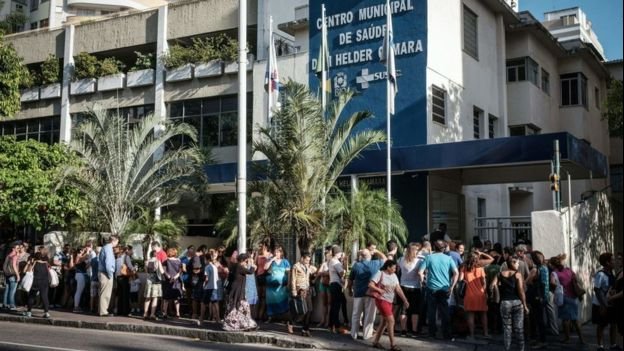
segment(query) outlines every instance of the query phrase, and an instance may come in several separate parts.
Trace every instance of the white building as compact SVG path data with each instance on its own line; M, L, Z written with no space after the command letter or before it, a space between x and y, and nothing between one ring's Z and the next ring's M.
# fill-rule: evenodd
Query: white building
M574 200L588 190L601 190L605 185L609 147L605 123L600 120L599 102L605 91L606 71L595 51L582 46L571 52L564 47L538 22L527 13L516 13L517 3L488 0L405 0L392 2L398 70L397 114L393 118L393 196L401 203L411 239L417 239L444 221L454 238L469 241L474 234L508 245L520 238L530 239L530 211L553 207L548 180L555 139L560 143L563 170L572 173ZM224 74L209 78L190 77L179 82L165 81L163 67L156 66L155 84L138 87L123 86L115 90L76 95L70 93L70 79L64 77L60 96L47 99L39 89L37 98L24 103L17 121L0 122L0 133L50 140L65 140L71 136L71 116L86 110L95 101L121 107L124 114L140 117L145 111L155 111L170 118L198 122L202 133L220 135L213 149L219 164L208 167L211 191L220 194L213 208L203 209L193 203L179 206L188 213L195 234L212 235L212 227L224 203L234 198L236 161L235 131L236 75ZM69 58L84 50L102 57L113 54L130 56L135 51L163 53L169 42L188 42L190 38L222 32L236 33L238 0L211 0L174 3L160 9L138 11L122 16L7 37L30 65L43 61L50 52L62 57L66 68L72 66ZM302 81L315 90L319 83L312 70L318 56L320 0L258 0L250 3L248 37L257 59L248 76L248 105L251 125L266 124L267 96L263 90L270 14L282 56L277 59L281 78ZM385 107L385 83L379 74L385 69L376 53L383 39L377 35L384 23L383 0L326 2L332 62L329 75L336 90L348 87L360 91L351 108L371 110L378 116ZM353 163L346 175L356 175L360 181L385 186L385 150L368 150L364 158ZM219 101L218 124L210 121L209 102ZM385 129L385 114L369 128Z
M601 59L605 60L604 50L599 40L592 27L592 23L587 17L585 13L578 7L569 8L547 12L544 15L544 25L550 32L565 48L572 48L576 46L576 41L580 41L586 44L593 49L594 49Z

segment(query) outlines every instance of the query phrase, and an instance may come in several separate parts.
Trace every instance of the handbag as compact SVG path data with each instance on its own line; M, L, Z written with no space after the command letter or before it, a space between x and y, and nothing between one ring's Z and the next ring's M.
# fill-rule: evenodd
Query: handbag
M300 296L294 296L290 301L290 305L292 312L296 315L302 315L307 313L308 311L307 305L305 302L304 297Z
M466 291L466 284L465 280L461 280L457 282L455 289L456 296L457 296L461 299L463 299L465 297Z
M50 283L49 286L52 288L54 288L58 286L59 284L59 277L57 273L51 268L49 268L48 271L49 275L49 279Z
M4 261L3 266L3 271L5 276L12 276L16 273L13 266L11 257L7 256Z
M572 284L574 293L579 300L581 300L586 293L586 289L583 286L581 281L577 278L576 274L573 275Z
M32 271L28 271L30 272L26 272L24 276L20 282L19 289L26 291L24 292L28 292L31 290L33 282L34 277Z
M370 287L369 287L367 291L366 295L375 299L381 299L382 294L380 293L376 290ZM380 281L375 284L377 288L382 289L384 289L384 285L382 284L383 278L383 272L381 272L380 279L378 280Z
M121 265L120 274L120 276L125 277L129 277L130 275L130 270L129 270L127 265L125 263Z

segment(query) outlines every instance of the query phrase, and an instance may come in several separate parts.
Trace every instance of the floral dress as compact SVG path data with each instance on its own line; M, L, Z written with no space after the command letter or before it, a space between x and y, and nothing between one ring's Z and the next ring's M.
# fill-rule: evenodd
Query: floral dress
M223 323L223 329L227 331L242 331L253 330L257 328L257 324L251 316L250 306L246 298L246 288L248 275L253 274L253 270L246 268L239 264L232 268L234 272L234 279L232 286L228 295L226 311Z

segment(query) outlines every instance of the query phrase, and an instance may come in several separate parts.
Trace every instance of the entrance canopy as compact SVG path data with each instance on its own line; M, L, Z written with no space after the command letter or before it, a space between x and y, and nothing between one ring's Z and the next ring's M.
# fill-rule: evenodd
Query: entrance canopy
M607 157L581 140L566 132L558 133L478 140L397 148L392 149L392 172L449 171L460 177L463 185L514 183L541 181L548 181L548 177L551 172L551 160L553 159L554 141L558 139L561 156L561 173L563 177L568 171L573 179L603 178L607 176L608 170ZM386 165L386 150L374 150L366 152L364 156L350 164L345 174L384 173Z
M561 156L561 173L563 178L568 171L573 179L605 178L608 173L608 164L607 157L583 141L566 132L558 133L488 139L393 148L392 153L392 172L445 172L460 177L463 185L499 184L547 181L550 173L554 141L558 139ZM386 169L386 149L366 151L346 169L344 175L354 174L363 175L383 174ZM236 163L209 165L206 170L210 183L232 183L236 177Z

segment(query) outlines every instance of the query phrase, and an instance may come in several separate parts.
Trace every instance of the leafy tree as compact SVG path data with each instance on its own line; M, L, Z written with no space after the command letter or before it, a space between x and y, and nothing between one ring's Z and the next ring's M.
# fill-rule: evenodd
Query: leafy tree
M159 240L168 246L176 246L178 238L185 233L187 221L184 216L176 217L166 215L162 218L157 220L154 215L153 208L139 208L138 216L130 221L122 237L126 241L131 234L144 234L142 244L144 251L144 259L149 257L150 246L152 241Z
M61 65L58 58L54 54L49 54L45 61L41 65L41 82L44 84L49 84L56 83L60 81L61 73Z
M23 63L23 59L18 55L12 44L6 43L0 30L0 117L11 117L20 110L21 106L20 97L20 86L28 83L31 77L28 70Z
M75 79L96 78L98 71L98 61L96 57L86 52L81 52L75 57L74 66L75 66L74 75Z
M613 137L617 137L622 138L624 130L623 117L623 101L622 103L623 96L622 81L618 80L612 80L609 84L606 101L604 103L604 109L603 118L608 120L610 135Z
M329 238L329 242L339 239L343 242L346 250L350 250L348 243L358 242L362 244L371 242L383 247L388 240L393 239L400 243L404 243L407 239L407 228L401 214L400 207L396 201L391 202L390 212L388 217L388 204L385 190L371 190L365 184L361 184L355 193L346 194L338 189L328 197L327 208L327 218ZM390 217L391 229L391 234L388 238L387 225Z
M62 184L63 172L67 165L77 165L79 161L64 145L58 144L50 145L30 139L25 141L17 141L12 137L0 137L0 221L6 221L21 225L32 226L37 230L55 226L64 227L73 218L79 218L83 216L88 207L86 202L80 195L76 188Z
M188 191L199 173L203 173L201 166L202 155L199 149L193 145L187 147L173 148L169 147L169 141L182 135L196 141L197 131L190 124L163 122L159 116L149 115L132 127L127 125L124 118L115 114L111 115L104 110L95 110L86 116L85 120L77 126L75 136L69 146L83 159L84 167L67 169L68 181L78 187L105 220L108 229L111 233L122 234L127 231L128 222L135 217L140 208L153 209L177 203L181 195Z
M0 31L9 34L14 33L20 30L23 30L23 26L26 22L28 18L26 16L23 12L19 11L14 11L7 15L4 20L0 21ZM2 8L2 4L0 2L0 8Z
M323 224L323 204L334 184L347 165L365 149L375 144L386 140L385 133L375 130L355 131L361 123L373 117L369 112L357 112L349 116L342 116L342 112L354 94L350 91L339 96L324 115L317 96L311 93L307 87L289 80L284 87L284 101L280 110L275 112L276 128L259 128L259 138L254 143L254 152L264 154L268 161L262 172L268 177L261 194L276 203L277 209L271 213L278 218L282 225L275 230L281 230L285 227L296 236L300 251L310 251L313 244L324 231Z

